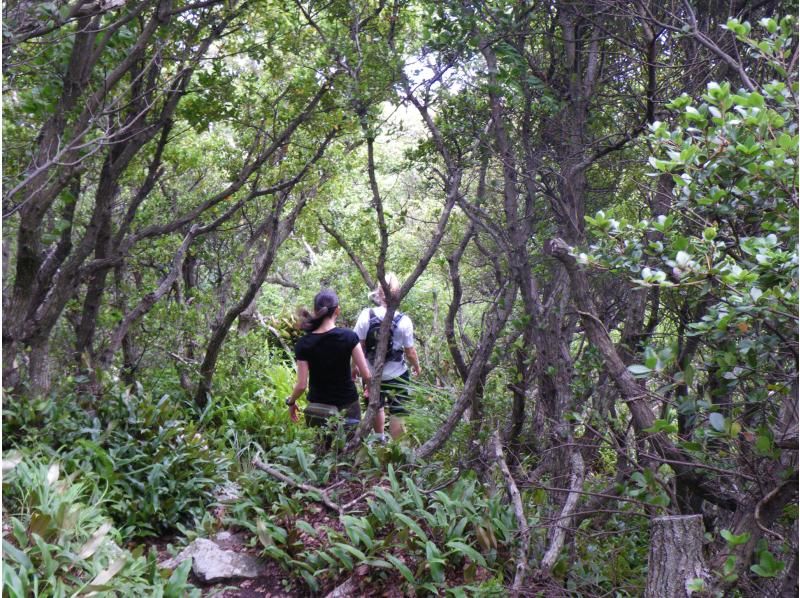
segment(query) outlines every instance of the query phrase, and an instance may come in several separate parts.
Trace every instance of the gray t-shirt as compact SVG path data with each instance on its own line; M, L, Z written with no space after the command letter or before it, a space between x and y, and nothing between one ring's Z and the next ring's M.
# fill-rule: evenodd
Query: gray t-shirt
M407 315L403 314L398 323L393 335L393 349L400 350L414 346L413 329L413 325L411 320ZM408 369L405 362L405 357L402 361L386 362L381 377L382 381L391 380L405 373ZM366 308L360 313L354 328L354 331L357 335L360 341L365 341L369 329L370 309ZM386 308L382 306L372 308L373 313L379 318L383 318L386 313ZM372 364L370 363L370 370L373 372Z

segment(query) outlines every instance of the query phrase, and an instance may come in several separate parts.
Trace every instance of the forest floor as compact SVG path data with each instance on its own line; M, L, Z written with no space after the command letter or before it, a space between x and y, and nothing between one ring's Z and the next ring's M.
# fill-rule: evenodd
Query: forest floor
M263 557L260 545L253 546L246 531L234 528L228 529L222 528L211 538L221 549L260 558L262 562L262 576L250 579L231 579L209 584L204 583L191 571L188 581L202 590L202 597L227 598L301 598L313 596L325 596L341 585L346 583L340 596L357 596L367 598L401 598L405 595L400 589L402 579L398 573L396 583L384 580L379 586L369 574L369 568L365 565L357 567L352 574L337 580L328 578L319 579L321 587L317 592L310 592L302 582L292 576L277 562L267 557ZM329 528L344 533L344 527L336 514L316 503L308 503L302 513L295 517L282 520L281 524L286 529L295 529L297 520L301 519L315 529ZM299 541L305 551L324 548L324 533L317 537L300 532ZM168 545L175 542L177 538L163 538L151 543L159 553L159 563L171 557ZM363 487L357 481L352 488L344 488L339 498L344 503L363 493ZM213 513L216 520L221 522L225 517L224 507L217 507Z

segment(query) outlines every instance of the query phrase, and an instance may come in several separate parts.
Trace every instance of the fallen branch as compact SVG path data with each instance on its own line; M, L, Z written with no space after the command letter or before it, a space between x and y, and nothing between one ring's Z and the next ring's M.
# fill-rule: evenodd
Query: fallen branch
M341 508L343 512L349 511L352 507L360 502L370 496L374 496L374 492L371 490L363 494L350 501L342 506Z
M528 566L528 551L530 543L530 532L524 512L520 494L515 481L504 458L499 438L499 433L496 429L490 439L490 454L497 463L505 480L510 500L512 504L520 535L520 542L517 554L517 559L514 579L511 590L511 596L518 596L522 589Z
M324 597L327 598L348 598L357 594L359 590L359 585L355 577L350 577L343 583L335 588Z
M359 579L367 575L369 571L369 567L365 565L359 565L356 569L353 575L348 578L342 583L326 594L325 598L350 598L351 596L362 595Z
M569 494L558 519L559 523L554 524L550 544L541 562L540 571L549 574L556 563L560 552L565 542L567 530L570 526L570 520L580 497L584 478L584 462L579 450L573 450L571 457L572 468Z
M324 489L298 482L286 475L261 461L257 458L254 458L251 463L257 468L285 483L308 492L316 493L320 495L321 501L325 506L341 515L345 509L333 502Z
M463 470L459 467L454 477L442 483L437 485L432 488L427 490L421 489L420 492L426 496L430 495L447 487L451 485L459 480L463 472Z

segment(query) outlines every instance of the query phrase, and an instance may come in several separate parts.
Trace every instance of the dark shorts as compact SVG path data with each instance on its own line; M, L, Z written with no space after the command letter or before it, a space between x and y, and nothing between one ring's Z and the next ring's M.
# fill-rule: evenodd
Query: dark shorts
M410 374L408 370L401 375L393 379L382 382L381 386L380 407L388 406L389 413L393 415L407 415L408 413L405 404L410 399L409 386Z
M357 400L347 405L339 408L340 413L344 419L345 426L355 426L360 422L361 416L361 412L359 403ZM311 427L322 427L327 425L327 420L325 419L314 417L310 417L306 414L306 423Z

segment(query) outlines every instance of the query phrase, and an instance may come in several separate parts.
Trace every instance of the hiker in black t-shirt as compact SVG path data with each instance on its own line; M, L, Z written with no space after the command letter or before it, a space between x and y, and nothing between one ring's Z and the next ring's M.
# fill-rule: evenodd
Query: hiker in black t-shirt
M335 327L336 319L340 312L338 297L332 289L326 289L315 295L313 315L306 310L301 311L301 328L308 333L298 340L295 347L295 354L297 370L297 380L291 394L286 400L292 419L297 422L298 416L296 402L308 386L309 391L307 398L309 402L335 406L344 415L346 423L357 424L361 417L357 391L351 375L351 359L363 377L370 378L370 370L357 336L352 330ZM320 425L320 420L313 420L312 424Z

